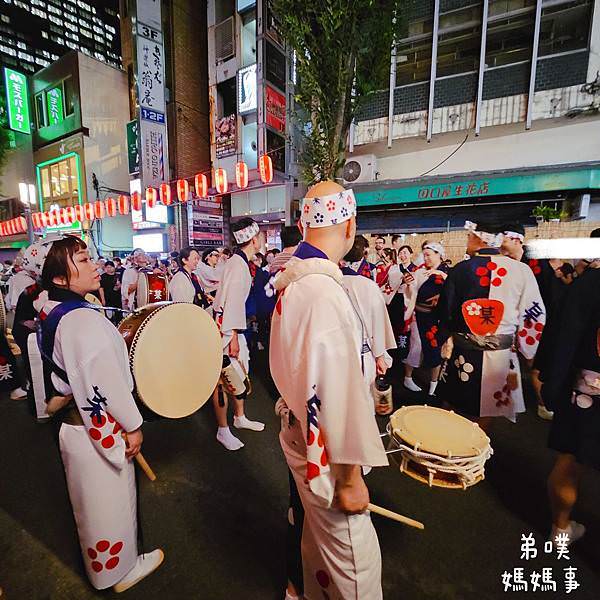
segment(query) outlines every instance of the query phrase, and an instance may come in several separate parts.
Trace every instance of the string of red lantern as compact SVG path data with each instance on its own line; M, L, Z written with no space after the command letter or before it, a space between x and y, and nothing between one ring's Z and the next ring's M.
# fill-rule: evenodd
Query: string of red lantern
M56 227L62 225L69 225L77 221L99 219L117 216L117 210L120 215L128 215L131 209L142 211L142 198L140 193L136 191L129 196L122 194L117 199L111 198L101 201L66 207L51 211L32 213L32 224L35 229L42 229L46 227ZM171 184L164 182L158 188L148 187L145 191L146 202L150 208L154 207L159 199L166 206L171 206L173 201ZM27 232L27 221L21 216L4 222L0 222L0 235L7 236ZM258 161L258 172L262 183L267 184L273 181L273 169L272 158L267 154L263 154ZM243 161L238 161L235 168L236 184L239 189L247 189L249 181L249 173L247 164ZM218 167L214 172L214 184L217 194L226 194L229 189L228 179L226 170ZM205 198L209 195L208 179L205 173L198 173L194 178L195 193L198 198ZM189 198L190 185L186 179L179 179L176 183L177 200L181 203L185 203Z

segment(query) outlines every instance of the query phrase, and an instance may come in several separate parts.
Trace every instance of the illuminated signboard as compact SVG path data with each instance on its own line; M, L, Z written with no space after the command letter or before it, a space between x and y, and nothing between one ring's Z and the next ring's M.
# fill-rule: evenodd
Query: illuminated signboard
M46 101L48 120L48 125L52 126L61 123L64 119L64 107L62 85L51 89L46 92Z
M253 64L238 71L238 112L243 115L255 111L257 108L257 87L256 64Z
M8 68L4 68L4 74L8 115L8 122L10 129L22 133L31 134L29 103L27 80L26 76L23 74Z

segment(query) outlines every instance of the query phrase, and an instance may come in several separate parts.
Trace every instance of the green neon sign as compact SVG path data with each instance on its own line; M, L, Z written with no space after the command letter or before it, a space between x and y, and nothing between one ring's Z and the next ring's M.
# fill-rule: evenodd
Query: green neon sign
M46 92L46 100L48 119L48 123L50 126L60 124L64 119L64 107L62 85L51 89Z
M75 152L71 152L43 162L36 165L36 174L38 197L40 212L44 212L41 172L42 168L72 157L75 157L77 178L78 184L78 204L82 205L82 187L81 183L82 179L81 175L80 156ZM54 227L47 227L46 231L67 230L81 230L81 221L75 221L70 225L61 225Z
M26 75L5 67L4 72L9 128L20 133L31 134L29 102L27 79Z

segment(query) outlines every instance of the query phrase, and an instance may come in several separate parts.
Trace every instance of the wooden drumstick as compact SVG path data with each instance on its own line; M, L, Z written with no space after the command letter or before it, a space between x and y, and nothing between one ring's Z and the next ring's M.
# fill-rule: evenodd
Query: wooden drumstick
M142 470L151 481L155 481L157 478L155 474L145 459L141 452L138 452L135 457L135 459ZM127 436L126 432L122 432L122 436L127 445Z
M367 509L372 512L379 515L404 524L421 530L424 530L425 527L423 523L389 510L385 508L369 503Z
M135 457L136 461L142 470L151 481L155 481L157 478L155 474L143 456L140 451Z

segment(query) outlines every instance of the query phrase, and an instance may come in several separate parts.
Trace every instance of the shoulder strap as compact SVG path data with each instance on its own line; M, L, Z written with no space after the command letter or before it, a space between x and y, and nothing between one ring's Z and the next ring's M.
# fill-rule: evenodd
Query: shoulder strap
M42 359L57 376L66 383L69 384L67 373L57 365L52 359L57 328L62 318L71 311L81 308L98 309L94 304L81 300L70 300L61 303L53 309L39 325L37 331L37 337L38 345Z

